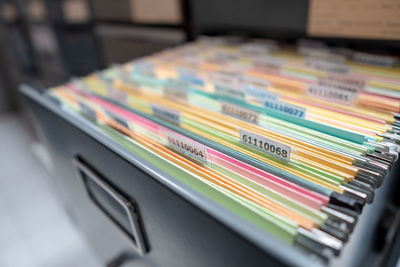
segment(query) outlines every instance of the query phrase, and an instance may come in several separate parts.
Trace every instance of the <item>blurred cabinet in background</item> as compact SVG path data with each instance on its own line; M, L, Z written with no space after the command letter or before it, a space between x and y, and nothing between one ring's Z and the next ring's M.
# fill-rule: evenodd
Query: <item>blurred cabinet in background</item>
M50 20L57 39L61 54L68 77L75 76L82 76L100 68L100 57L94 33L94 24L89 2L86 0L46 0L47 8L51 11Z
M49 25L43 24L34 24L30 26L30 31L32 42L35 52L36 56L36 60L39 70L40 74L45 86L54 86L61 83L66 81L67 75L63 59L60 53L61 53L59 45L57 41L55 33Z
M91 2L92 6L93 16L95 20L112 21L131 21L130 10L130 0L117 0L113 1L103 0L92 0Z
M179 29L156 28L132 26L108 25L101 25L95 30L102 50L102 54L104 58L105 65L125 62L135 58L141 57L179 44L185 41L185 35L183 31Z
M29 36L29 32L25 26L20 9L16 1L8 0L0 1L0 58L0 112L6 111L16 106L18 102L18 86L21 82L30 83L37 74L37 70L33 54L32 45Z
M90 8L89 2L86 0L46 0L46 7L49 11L48 16L50 20L53 24L78 25L87 24L91 23L92 18Z
M16 3L14 3L10 1L3 1L1 4L1 15L3 22L8 23L6 24L16 23L20 17L20 15L15 4Z
M112 1L104 0L92 0L94 18L101 21L111 21L130 22L139 24L180 25L183 20L181 0L116 0Z
M26 83L36 87L46 88L63 83L73 76L83 76L114 63L126 62L136 58L145 56L182 43L188 39L189 33L187 10L187 0L40 0L0 0L0 11L1 19L0 40L2 49L0 59L0 70L2 78L0 95L3 101L8 103L14 101L6 100L6 95L17 95L18 84Z
M91 0L93 15L93 19L96 26L96 38L98 41L102 62L102 67L115 63L125 62L135 58L144 56L181 43L187 40L188 34L185 28L183 1L179 0L117 0L113 1L101 0Z
M46 22L47 16L47 12L44 1L42 0L24 0L20 1L22 5L22 8L27 16L28 21L32 23L38 23L42 22L42 23Z
M60 46L62 55L64 59L65 66L70 76L81 76L86 75L92 71L100 68L100 61L95 38L92 29L85 30L81 30L64 28L66 29L56 31L57 36Z
M61 55L59 46L54 29L53 29L50 18L51 10L48 10L45 0L18 0L19 5L23 16L23 22L25 23L29 33L29 37L32 44L34 58L38 71L39 78L45 88L46 87L53 86L60 83L65 82L68 76L65 69L63 59Z

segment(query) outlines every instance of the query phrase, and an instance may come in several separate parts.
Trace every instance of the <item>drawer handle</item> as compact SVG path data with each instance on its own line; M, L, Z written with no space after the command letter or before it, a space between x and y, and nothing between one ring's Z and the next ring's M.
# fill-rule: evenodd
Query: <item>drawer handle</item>
M79 156L72 161L80 174L89 197L96 206L129 238L138 254L142 255L146 254L148 250L145 242L143 229L141 225L140 215L139 214L137 204L108 182L85 161Z

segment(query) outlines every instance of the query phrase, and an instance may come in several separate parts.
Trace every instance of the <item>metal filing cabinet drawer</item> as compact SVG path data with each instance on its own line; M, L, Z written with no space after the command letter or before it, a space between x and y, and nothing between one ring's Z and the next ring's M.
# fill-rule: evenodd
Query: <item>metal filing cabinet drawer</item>
M25 99L50 150L53 161L53 174L58 193L72 219L104 263L123 262L130 266L251 266L270 266L283 265L318 266L323 264L314 257L285 244L259 229L183 184L171 176L152 166L100 132L80 118L63 110L31 88L22 88ZM391 243L390 237L382 247L376 248L376 233L392 188L395 184L399 166L397 164L383 185L378 191L372 205L366 206L353 233L340 256L331 261L331 266L358 266L368 262L370 266L378 266L387 255L383 253ZM396 230L395 225L390 230Z

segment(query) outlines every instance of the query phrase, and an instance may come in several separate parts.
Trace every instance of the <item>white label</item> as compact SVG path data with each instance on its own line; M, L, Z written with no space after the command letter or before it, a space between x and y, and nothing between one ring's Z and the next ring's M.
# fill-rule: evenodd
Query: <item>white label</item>
M328 49L322 48L315 48L301 47L297 50L301 55L308 58L312 60L313 59L328 61L332 62L341 63L345 62L346 58L345 56L331 53Z
M349 91L341 89L330 87L321 86L315 85L308 85L307 90L307 94L308 96L312 96L323 100L337 103L345 105L347 105L351 104L351 103L354 98L354 92Z
M248 43L240 46L240 51L245 54L256 55L262 55L269 54L271 51L270 47L269 47L266 45L258 43Z
M255 102L263 103L265 99L277 100L278 98L278 96L265 90L265 89L254 86L250 86L246 85L242 87L245 89L246 99L253 99L257 101Z
M291 147L262 136L253 133L245 130L240 129L240 141L248 146L286 161L290 161L291 151Z
M329 74L327 78L329 80L331 80L339 82L353 86L361 89L365 88L366 80L365 78L352 75L331 74Z
M180 101L186 103L187 103L187 101L188 95L186 90L183 90L179 88L167 86L165 87L164 88L164 96L168 99L175 101Z
M275 110L286 114L292 116L300 118L304 118L306 113L306 109L302 107L298 106L292 104L277 100L273 100L267 99L264 102L264 106L267 108Z
M169 146L173 149L183 154L201 162L202 163L207 163L206 150L206 148L193 142L190 140L174 134L170 132L166 131L165 133L167 137L167 141Z
M348 73L350 69L348 65L320 60L312 59L308 59L305 64L307 66L320 71L326 72L339 73L344 74Z
M189 68L181 67L180 66L177 70L179 75L179 78L184 81L194 84L198 85L202 85L204 84L204 80L200 77L197 71L197 70Z
M300 45L297 47L297 51L300 55L305 56L309 56L315 54L319 54L323 53L327 54L330 53L329 48L324 46L319 47L315 46L308 46Z
M217 61L221 60L222 61L230 61L235 60L239 57L238 56L236 53L224 51L217 51L213 56L213 58L217 60Z
M237 99L244 100L245 98L245 93L243 89L238 86L222 83L215 83L214 86L215 93L216 95L225 96Z
M154 115L160 118L168 121L173 123L177 125L180 125L180 112L173 109L156 104L152 104L151 107Z
M254 65L255 67L259 68L263 68L271 70L280 70L283 64L283 62L281 59L267 56L258 56L253 59Z
M240 78L240 82L244 84L249 84L257 86L265 87L265 88L269 86L270 85L269 81L264 79L252 76L246 75L242 75Z
M181 89L186 90L190 87L190 83L186 81L179 79L168 78L165 84L166 86L175 87Z
M227 65L223 67L223 72L232 74L235 76L235 80L237 80L237 75L239 75L248 70L253 66L248 63L247 63L239 61L232 64L227 64Z
M344 90L349 91L357 94L360 89L359 87L348 84L334 80L323 78L319 78L317 82L317 83L319 86L331 88Z
M356 62L363 64L381 66L391 67L397 63L399 60L395 57L378 55L360 52L355 52L353 56L353 60Z
M354 51L348 48L338 47L330 47L330 51L334 54L344 56L346 58L350 58L354 55L353 54Z
M187 81L171 79L167 81L165 86L164 87L164 96L169 99L175 101L180 101L186 103L187 103L189 86L190 86L188 82Z
M210 72L208 75L209 78L212 82L217 83L232 84L236 84L237 82L237 76L235 73L226 71L224 72Z
M221 102L221 112L228 115L239 119L248 122L255 124L258 124L259 120L259 113L255 111L244 108L230 103L225 102Z

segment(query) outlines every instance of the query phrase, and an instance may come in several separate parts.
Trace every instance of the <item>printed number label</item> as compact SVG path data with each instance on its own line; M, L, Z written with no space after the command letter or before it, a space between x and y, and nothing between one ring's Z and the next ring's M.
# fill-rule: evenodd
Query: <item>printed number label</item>
M168 144L171 148L183 154L201 162L202 163L207 163L206 152L206 148L197 144L196 144L189 140L169 132L166 132L166 133Z
M355 96L355 93L346 90L334 88L318 86L316 85L309 85L307 88L307 94L308 96L312 96L323 100L330 101L340 104L347 105L351 104L351 103Z
M245 91L246 95L246 99L254 99L258 102L263 103L261 102L265 99L277 100L278 98L278 96L272 93L268 92L264 89L253 86L244 85L243 87Z
M340 63L344 63L346 59L347 58L343 55L335 54L329 51L328 49L322 48L298 47L298 52L304 57L309 60L321 60L331 62Z
M359 52L355 52L353 56L353 60L356 62L363 64L381 66L391 67L396 64L399 60L395 57L387 56L376 55L367 53Z
M291 153L291 147L288 146L275 141L265 137L249 132L245 130L240 130L240 141L245 144L251 147L268 154L284 160L289 162Z
M342 64L333 62L329 62L321 60L308 59L307 61L306 59L306 66L311 67L311 68L325 72L328 72L345 74L349 72L349 66Z
M249 43L249 44L242 45L240 48L240 51L245 54L256 55L262 55L269 54L271 51L271 47L270 47L266 45L253 43Z
M244 100L245 98L245 93L243 89L241 88L227 84L223 83L216 83L214 86L215 94L222 96L225 96L241 100Z
M342 83L354 87L361 89L365 88L366 80L366 78L362 77L358 77L354 75L350 75L332 74L333 73L329 74L328 75L326 80L329 80Z
M151 107L154 115L162 119L164 119L175 124L180 125L180 114L178 111L156 104L152 104Z
M187 103L188 96L187 91L179 88L169 87L171 86L168 86L164 87L164 96L168 99L175 101L177 101L177 100L182 102Z
M357 92L361 89L359 87L348 84L341 82L325 78L319 78L317 82L318 85L324 87L335 89L344 90L351 92Z
M304 118L305 116L306 110L305 108L294 105L280 101L276 100L265 100L264 105L267 108L275 110L296 117L300 118Z
M186 103L188 98L188 92L190 85L190 83L186 81L174 79L168 79L164 87L164 96L169 99L175 101L181 101Z
M259 120L259 113L245 108L240 107L236 105L225 102L222 102L221 105L222 113L226 114L233 117L249 122L254 124L258 124Z
M280 59L268 56L258 56L254 58L254 67L264 69L275 71L279 71L282 67L283 63L284 62Z
M240 79L240 82L245 85L251 86L251 87L255 86L259 86L265 88L265 89L269 87L270 83L267 80L256 77L246 75L242 75Z

